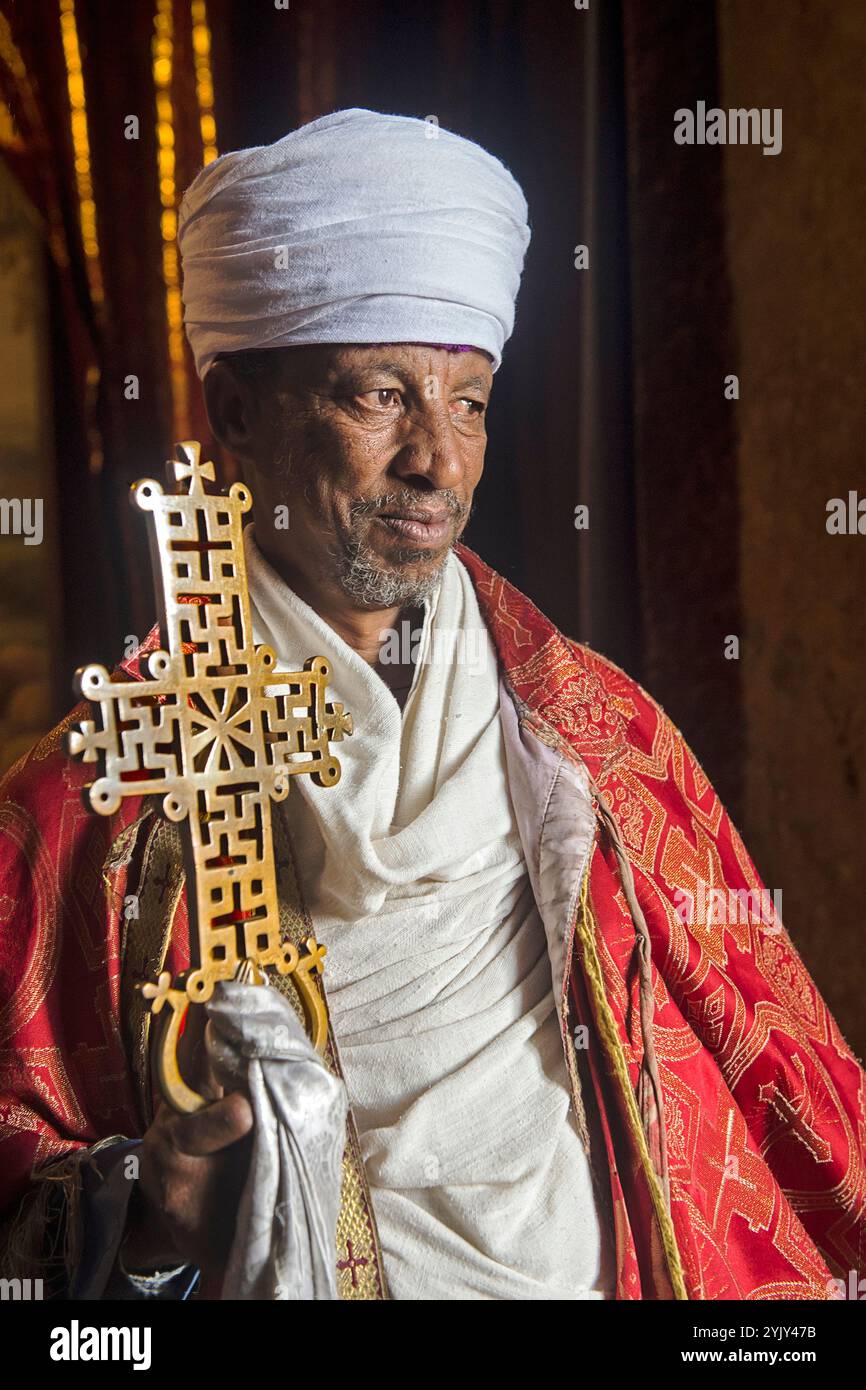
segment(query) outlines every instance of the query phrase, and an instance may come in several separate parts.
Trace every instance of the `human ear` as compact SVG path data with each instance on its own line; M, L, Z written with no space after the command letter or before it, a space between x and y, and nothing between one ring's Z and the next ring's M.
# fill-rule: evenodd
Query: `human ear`
M256 394L250 382L227 361L218 359L206 374L202 384L207 416L214 437L223 448L241 463L254 463L257 456L261 457L261 413L257 407Z

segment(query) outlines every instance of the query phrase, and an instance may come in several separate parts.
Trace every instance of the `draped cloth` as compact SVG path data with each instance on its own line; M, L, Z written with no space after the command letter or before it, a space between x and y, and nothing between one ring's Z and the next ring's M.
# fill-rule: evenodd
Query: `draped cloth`
M207 166L187 190L179 212L178 241L182 258L185 326L201 378L219 353L305 344L423 342L471 344L491 354L494 372L513 328L515 303L530 233L524 195L505 165L478 145L428 121L354 108L321 117L269 145L228 153Z
M245 536L254 637L276 648L279 669L295 669L305 652L329 658L332 696L353 712L357 735L340 745L341 781L326 794L296 782L281 809L289 822L304 899L327 949L326 978L328 1002L365 1163L391 1294L397 1298L601 1299L613 1291L590 1169L571 1106L545 933L536 905L509 794L500 717L496 654L464 566L450 554L420 630L399 629L382 643L385 656L393 642L418 649L414 679L403 713L381 677L284 584L260 553L250 526Z
M756 919L689 923L678 909L683 891L696 892L700 882L729 893L761 893L762 881L724 807L680 732L641 686L598 654L564 636L528 599L464 547L460 548L525 747L536 756L588 769L622 844L615 848L601 813L581 896L563 917L560 983L572 1027L587 1026L587 1078L598 1114L614 1212L617 1299L833 1299L866 1251L866 1077L785 928ZM161 824L154 803L129 798L111 819L87 813L80 793L93 772L69 761L61 742L64 729L90 715L81 705L10 770L0 792L0 1215L16 1227L0 1241L4 1270L38 1276L45 1267L43 1214L29 1203L57 1166L113 1135L142 1135L149 1119L131 982L154 977L159 955L140 939L145 922L125 917L127 895L153 893L157 940L173 928L165 969L176 972L188 966L186 906L181 867L167 857L158 874L148 854ZM671 1200L665 1205L637 1097L644 1065L637 933L630 898L639 906L648 933L654 1036ZM130 677L160 641L155 628L124 667ZM356 1249L337 1254L351 1298ZM665 1269L654 1258L661 1239Z
M307 1037L289 1001L275 989L232 981L218 983L206 1010L215 1030L207 1044L216 1075L227 1091L244 1090L253 1110L252 1154L236 1222L234 1239L222 1287L223 1299L331 1300L338 1298L334 1258L347 1108L344 1082L330 1075Z

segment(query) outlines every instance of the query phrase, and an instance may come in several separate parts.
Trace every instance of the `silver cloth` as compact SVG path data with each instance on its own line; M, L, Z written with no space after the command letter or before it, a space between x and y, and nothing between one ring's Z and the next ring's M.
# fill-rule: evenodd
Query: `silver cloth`
M344 1082L332 1076L312 1046L288 1000L274 988L231 981L218 984L206 1009L214 1028L208 1030L208 1049L216 1076L227 1090L243 1089L249 1097L255 1120L249 1170L237 1216L236 1231L223 1286L223 1299L329 1300L338 1298L336 1279L336 1226L340 1207L341 1173L348 1104Z

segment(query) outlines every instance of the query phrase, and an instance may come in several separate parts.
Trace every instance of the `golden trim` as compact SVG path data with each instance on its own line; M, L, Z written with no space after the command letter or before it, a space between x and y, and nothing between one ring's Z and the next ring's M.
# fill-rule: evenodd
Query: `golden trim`
M150 1046L152 1015L139 987L141 982L163 971L172 935L175 916L185 882L180 832L177 825L156 816L154 824L145 831L147 836L135 882L138 915L124 921L121 949L120 1021L125 1050L134 1082L138 1117L143 1132L152 1121ZM140 834L145 816L125 833Z
M672 1220L666 1206L661 1185L652 1163L635 1096L629 1076L626 1058L613 1013L607 998L595 941L595 923L589 904L589 872L587 872L582 890L575 928L584 948L585 977L596 1007L600 1037L606 1048L625 1101L628 1124L638 1148L655 1211L674 1295L677 1300L688 1300L683 1269Z

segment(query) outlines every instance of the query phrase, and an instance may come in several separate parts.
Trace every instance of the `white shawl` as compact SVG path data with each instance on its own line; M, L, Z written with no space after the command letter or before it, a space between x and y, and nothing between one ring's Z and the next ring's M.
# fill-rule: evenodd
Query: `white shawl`
M255 640L275 647L281 669L296 669L309 656L322 654L332 662L332 697L354 715L356 734L338 746L343 778L328 791L297 778L284 806L296 850L302 889L319 938L328 948L325 970L327 996L369 1180L390 1292L397 1299L599 1299L610 1295L603 1273L601 1232L589 1165L574 1123L544 931L531 890L509 793L500 719L497 661L467 570L452 553L434 600L428 605L414 682L404 712L376 672L283 583L260 554L249 526L245 535ZM436 660L446 634L461 633L464 661Z

